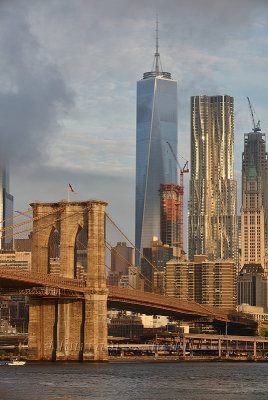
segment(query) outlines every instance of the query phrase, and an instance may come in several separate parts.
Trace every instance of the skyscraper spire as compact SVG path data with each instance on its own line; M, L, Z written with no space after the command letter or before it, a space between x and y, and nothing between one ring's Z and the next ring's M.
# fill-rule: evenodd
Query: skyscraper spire
M154 63L155 65L155 71L157 75L159 72L159 64L160 60L159 47L159 29L158 14L156 14L156 49L154 57L155 57Z
M156 14L156 26L155 33L156 31L155 40L155 50L153 63L152 68L150 72L145 72L143 75L143 79L146 79L154 77L160 77L168 79L171 79L171 74L168 72L163 72L160 56L159 49L159 27L158 14Z

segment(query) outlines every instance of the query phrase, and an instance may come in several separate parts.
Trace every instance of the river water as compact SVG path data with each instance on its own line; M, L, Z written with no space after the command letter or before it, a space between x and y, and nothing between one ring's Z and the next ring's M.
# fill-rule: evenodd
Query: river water
M104 400L193 400L268 400L268 363L243 363L239 362L229 363L220 362L210 363L197 362L173 363L133 363L122 362L105 364L68 363L28 364L24 366L0 366L0 400L83 400L87 399Z

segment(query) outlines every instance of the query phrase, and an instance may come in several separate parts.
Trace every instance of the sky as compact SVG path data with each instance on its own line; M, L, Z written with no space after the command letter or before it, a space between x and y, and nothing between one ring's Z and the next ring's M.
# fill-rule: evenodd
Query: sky
M262 132L268 132L268 0L260 0L132 0L0 0L0 157L10 164L11 193L15 196L15 210L26 210L32 201L58 201L67 198L67 191L69 182L78 194L72 194L71 200L99 199L109 203L107 211L129 237L134 238L136 105L136 82L142 78L142 74L152 68L155 40L155 19L158 12L159 24L159 46L163 70L171 73L178 82L178 153L190 160L190 96L204 94L210 95L225 94L234 96L235 106L235 141L234 162L235 178L241 187L241 154L243 150L243 134L252 130L252 123L246 97L249 96L256 114L256 120L261 119ZM189 177L184 177L187 194ZM241 204L238 195L238 211Z

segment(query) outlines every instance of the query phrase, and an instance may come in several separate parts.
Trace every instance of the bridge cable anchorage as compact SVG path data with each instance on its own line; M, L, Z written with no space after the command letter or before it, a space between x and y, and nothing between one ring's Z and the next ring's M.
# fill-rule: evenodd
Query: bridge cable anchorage
M143 279L148 281L149 287L150 285L153 290L155 288L150 280L141 273L137 267L132 264L117 251L109 242L105 240L105 244L107 249L112 252L112 251L117 253L121 259L122 260L124 260L130 267L134 268ZM111 248L107 247L110 246Z
M154 270L158 272L158 268L149 261L140 251L130 240L117 225L110 217L105 211L106 218L107 217L110 221L118 230L125 238L138 252L148 263Z

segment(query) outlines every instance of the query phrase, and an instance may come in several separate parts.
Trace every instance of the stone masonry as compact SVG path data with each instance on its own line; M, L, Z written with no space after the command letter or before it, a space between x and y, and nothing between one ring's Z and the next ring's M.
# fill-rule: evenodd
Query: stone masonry
M59 233L60 241L60 276L74 279L75 273L75 245L78 232L83 228L87 234L87 255L86 294L77 298L69 298L29 297L29 360L71 360L104 361L108 359L107 348L107 292L105 274L105 248L104 239L105 209L107 203L99 201L73 202L62 201L57 203L32 203L34 221L33 228L32 271L45 274L49 273L49 243L51 235L55 230Z

